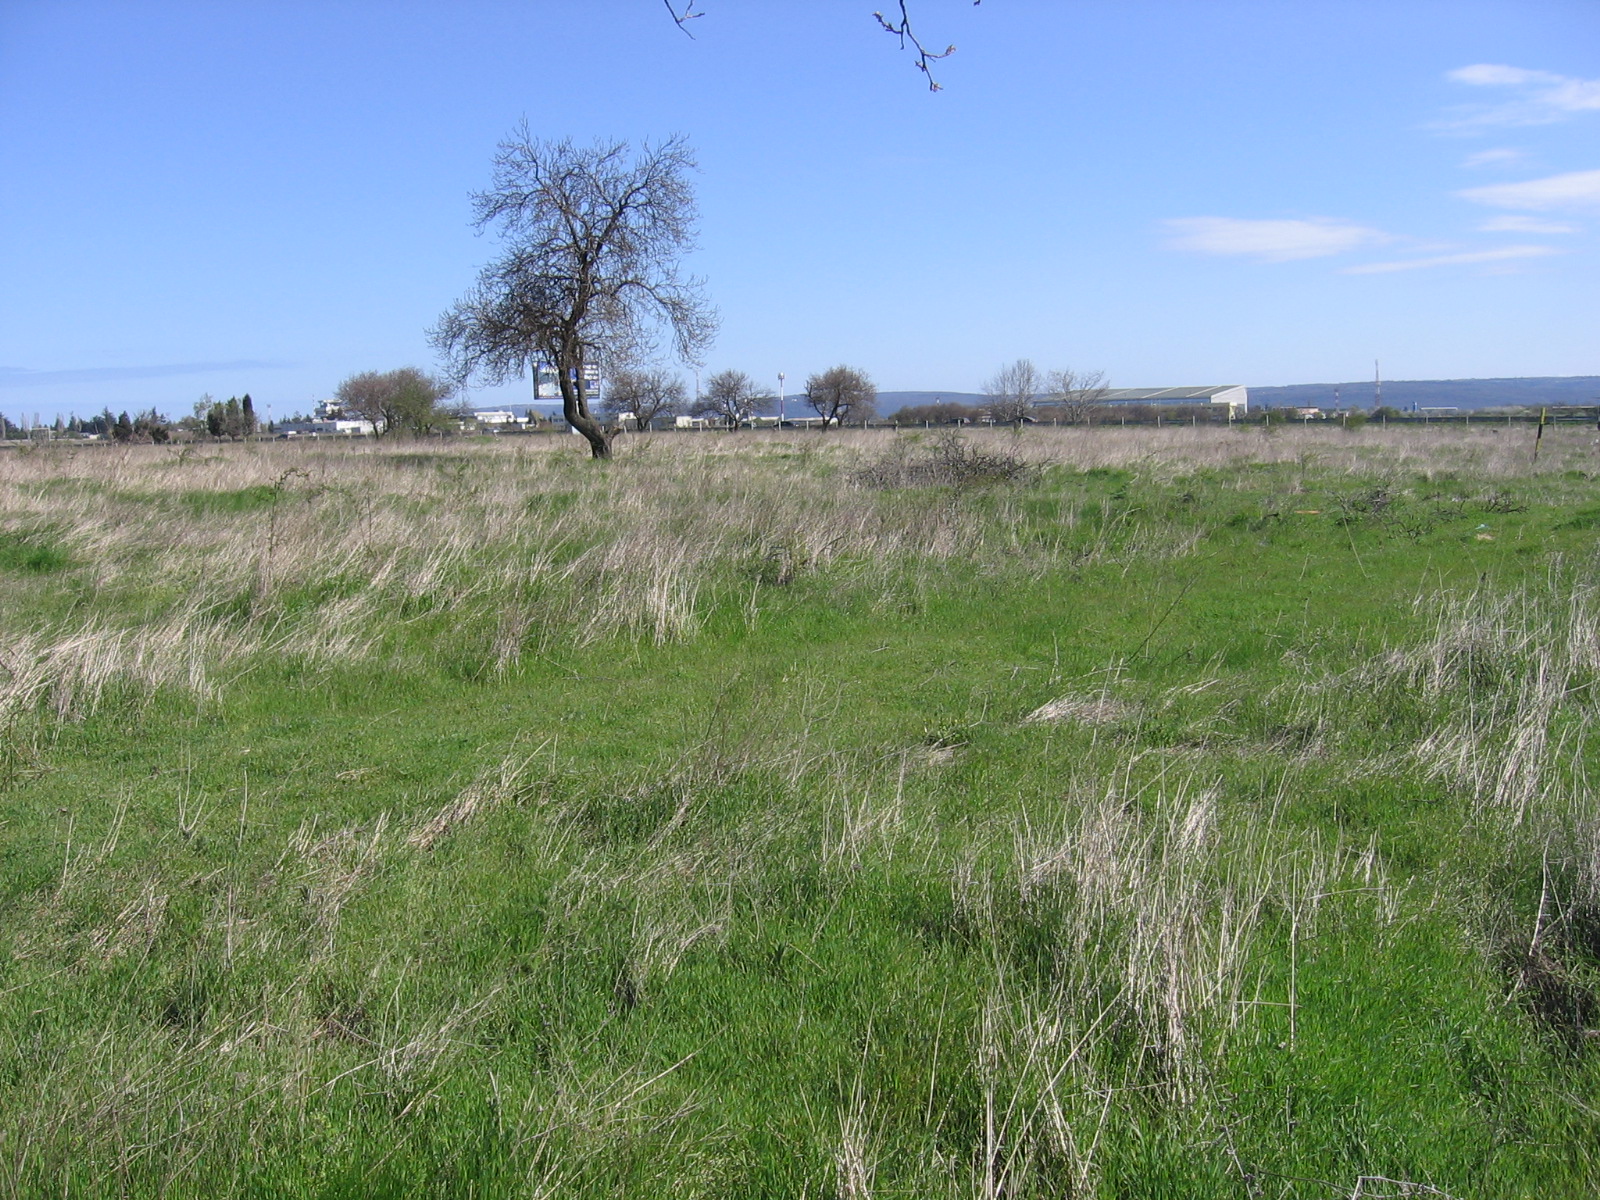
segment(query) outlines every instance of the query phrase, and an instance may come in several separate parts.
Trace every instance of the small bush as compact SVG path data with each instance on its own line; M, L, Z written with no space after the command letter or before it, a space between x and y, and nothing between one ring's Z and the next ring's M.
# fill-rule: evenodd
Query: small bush
M906 446L898 446L894 452L857 470L853 479L858 485L876 489L937 486L972 489L1026 481L1037 473L1038 466L1018 460L1013 454L997 454L977 448L954 432L939 438L921 454L912 455Z

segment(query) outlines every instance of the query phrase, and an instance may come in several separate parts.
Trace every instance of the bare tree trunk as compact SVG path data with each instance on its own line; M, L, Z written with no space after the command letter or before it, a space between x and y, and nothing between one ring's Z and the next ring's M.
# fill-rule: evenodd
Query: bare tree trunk
M611 439L606 430L589 412L583 384L581 364L574 368L563 362L558 368L558 379L563 401L563 414L568 423L582 435L589 444L593 459L605 459L611 457Z

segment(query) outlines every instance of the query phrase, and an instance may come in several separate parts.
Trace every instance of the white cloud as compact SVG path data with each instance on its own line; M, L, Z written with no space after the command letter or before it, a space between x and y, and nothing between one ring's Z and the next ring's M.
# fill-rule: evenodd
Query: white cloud
M1473 106L1460 111L1460 115L1445 123L1446 127L1460 129L1489 126L1523 126L1555 123L1585 112L1600 112L1600 80L1589 80L1498 64L1475 64L1447 72L1447 79L1470 86L1509 89L1516 95L1502 103Z
M1500 263L1545 256L1560 253L1555 248L1543 245L1519 245L1484 251L1467 252L1423 258L1364 264L1345 268L1343 274L1378 274L1446 266Z
M1281 262L1337 255L1365 246L1391 241L1390 237L1380 231L1339 219L1327 218L1256 220L1221 217L1170 218L1162 223L1171 233L1170 245L1177 249L1216 255L1238 255L1269 262Z
M1475 64L1448 72L1446 77L1455 81L1480 86L1515 86L1536 83L1559 83L1564 78L1552 73L1494 64Z
M1527 160L1528 156L1526 152L1516 148L1495 148L1478 152L1467 157L1462 163L1462 167L1471 169L1475 168L1519 165Z
M1479 232L1507 232L1531 234L1569 234L1579 232L1579 227L1571 224L1532 217L1512 215L1504 215L1491 218L1478 226Z
M1539 210L1551 209L1600 207L1600 169L1556 175L1524 182L1483 186L1459 191L1457 195L1475 202L1496 207Z

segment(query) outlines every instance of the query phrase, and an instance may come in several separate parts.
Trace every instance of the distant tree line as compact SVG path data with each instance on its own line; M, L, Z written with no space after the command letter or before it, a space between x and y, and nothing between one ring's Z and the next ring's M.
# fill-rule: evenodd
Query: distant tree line
M757 385L749 373L730 367L707 376L699 395L691 397L683 380L659 368L617 368L606 382L598 410L612 420L614 430L649 430L657 421L685 416L703 419L732 430L748 425L757 417L773 415L779 408L779 397ZM790 397L799 413L808 407L824 425L864 424L876 416L876 388L865 371L841 364L809 376L800 392Z
M225 402L215 402L208 394L196 403L193 426L203 425L205 432L213 438L238 439L255 435L258 430L258 424L251 396L247 393L242 397L231 397Z
M1017 424L1038 419L1047 412L1047 418L1066 423L1085 423L1109 391L1104 371L1081 371L1068 368L1041 372L1030 359L1021 358L1000 368L985 384L983 389L988 399L983 416L997 423Z

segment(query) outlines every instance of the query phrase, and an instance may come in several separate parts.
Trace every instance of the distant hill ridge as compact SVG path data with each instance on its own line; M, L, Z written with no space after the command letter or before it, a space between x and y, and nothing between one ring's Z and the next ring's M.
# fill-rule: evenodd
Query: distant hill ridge
M1469 409L1508 406L1600 405L1600 376L1576 376L1572 377L1527 377L1443 380L1384 380L1382 384L1382 404L1401 410L1417 407L1450 407ZM1374 404L1374 381L1364 381L1248 388L1251 407L1305 407L1334 408L1336 390L1339 408L1371 408Z
M1383 380L1382 403L1400 410L1416 406L1473 409L1503 406L1600 405L1600 375L1560 377L1526 377L1436 380ZM1248 388L1251 407L1334 407L1336 391L1339 406L1347 408L1373 408L1373 380L1320 383ZM919 391L880 391L877 412L886 416L904 407L942 403L957 403L981 408L988 399L982 393Z

